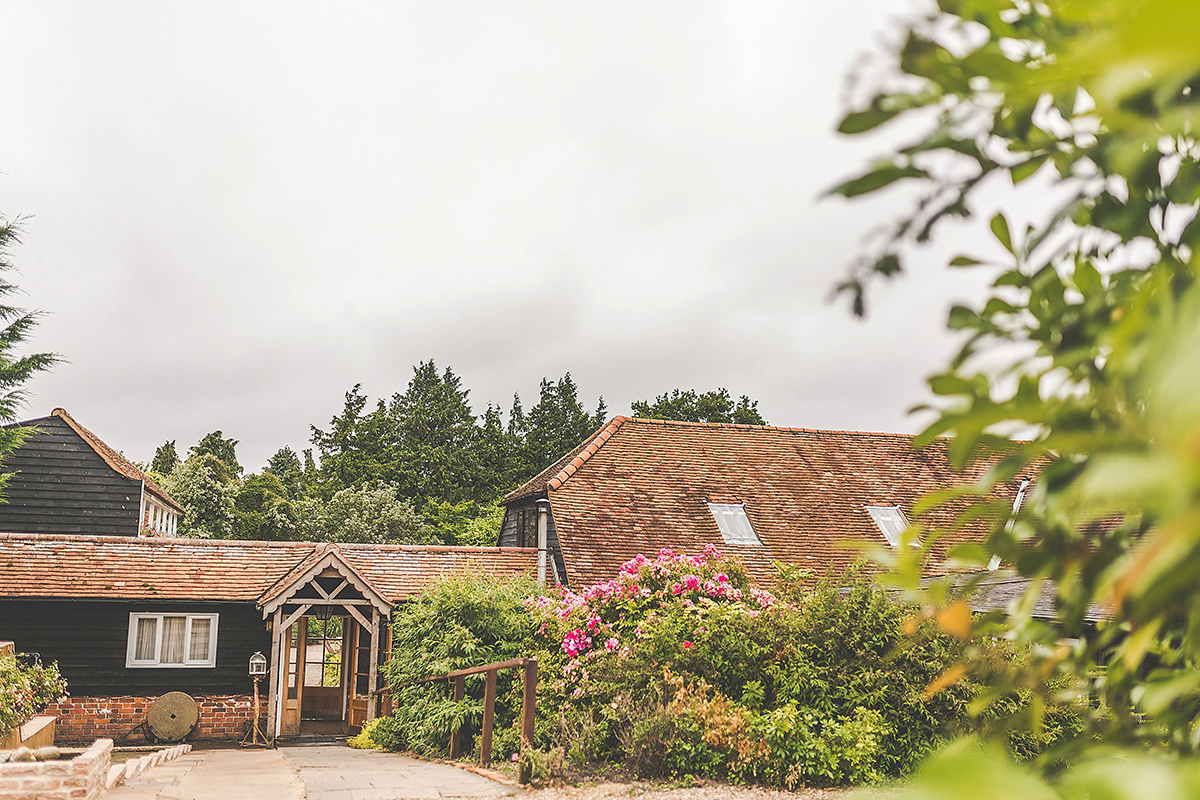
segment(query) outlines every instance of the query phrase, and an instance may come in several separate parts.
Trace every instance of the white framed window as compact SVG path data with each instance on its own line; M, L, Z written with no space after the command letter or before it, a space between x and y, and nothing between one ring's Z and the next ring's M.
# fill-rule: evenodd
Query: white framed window
M871 516L874 522L889 543L893 548L900 544L904 530L910 525L900 506L864 506ZM920 546L920 542L914 541L909 544L913 546Z
M733 504L707 503L708 507L719 529L725 543L731 545L739 545L762 546L756 534L746 513L744 504Z
M130 613L126 668L212 668L216 666L216 654L218 614Z

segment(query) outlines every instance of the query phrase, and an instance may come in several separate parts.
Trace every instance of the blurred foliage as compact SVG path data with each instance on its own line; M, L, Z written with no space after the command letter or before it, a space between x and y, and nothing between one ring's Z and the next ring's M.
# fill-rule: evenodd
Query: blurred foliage
M1002 258L975 253L955 257L948 266L993 270L996 279L983 303L952 308L947 325L963 336L962 350L930 382L937 418L920 440L946 435L956 464L987 458L997 463L973 491L994 523L986 547L964 546L950 551L953 565L983 567L993 554L1032 583L1007 614L982 618L968 632L1006 637L1030 654L1019 666L991 664L969 649L963 667L937 684L951 687L958 676L986 673L996 688L979 696L973 710L983 712L1016 687L1036 698L1029 708L1008 718L1013 730L1037 730L1044 711L1070 702L1087 707L1087 733L1039 762L1052 784L965 747L932 761L910 791L920 797L985 796L1130 798L1196 796L1192 756L1200 745L1200 298L1195 279L1200 152L1194 137L1200 86L1200 6L1180 0L1029 1L942 0L936 10L908 25L872 96L840 122L842 133L862 133L902 116L929 123L923 135L832 191L846 197L870 194L901 181L917 189L917 201L840 286L860 314L870 278L899 273L912 250L948 218L969 216L980 192L1007 182L1048 212L1021 228L1005 213L990 218L990 229ZM922 587L918 547L875 554L892 569L888 579L947 629L959 601L949 581ZM1041 471L1019 512L990 490L1031 468ZM1056 618L1034 619L1030 610L1045 578L1053 589ZM1084 621L1088 608L1103 608L1108 620L1096 626ZM1137 754L1142 748L1166 753L1178 763ZM1099 745L1124 748L1118 756L1094 754ZM920 532L927 546L942 532Z

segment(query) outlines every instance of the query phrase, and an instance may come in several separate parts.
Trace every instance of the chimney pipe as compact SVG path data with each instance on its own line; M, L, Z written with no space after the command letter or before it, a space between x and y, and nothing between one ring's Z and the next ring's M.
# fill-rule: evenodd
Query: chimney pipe
M548 526L550 503L548 499L539 499L537 503L538 558L537 563L537 579L540 585L545 585L547 576L548 534Z

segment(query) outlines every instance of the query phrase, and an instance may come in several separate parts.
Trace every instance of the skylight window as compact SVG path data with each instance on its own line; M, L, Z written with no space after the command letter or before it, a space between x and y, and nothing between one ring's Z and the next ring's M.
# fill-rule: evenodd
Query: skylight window
M732 545L743 545L760 546L761 544L746 514L745 504L731 504L707 503L708 507L722 535L725 544Z
M894 547L900 544L903 531L908 527L909 523L901 508L897 506L865 506L866 510L870 513L873 520L888 542ZM912 546L919 546L919 542L913 541Z

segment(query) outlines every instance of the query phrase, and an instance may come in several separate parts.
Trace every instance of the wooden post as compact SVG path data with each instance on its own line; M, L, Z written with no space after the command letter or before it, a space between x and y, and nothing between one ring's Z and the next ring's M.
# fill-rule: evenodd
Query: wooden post
M486 676L482 730L480 742L480 766L488 766L491 762L491 748L496 694L497 674L497 669L491 669L486 672Z
M280 693L278 689L280 681L279 671L281 639L283 635L279 628L282 618L281 608L277 608L272 617L272 641L268 690L267 713L268 717L267 728L267 739L273 741L278 733L276 721L279 715Z
M259 684L261 676L255 675L253 679L253 708L252 735L251 744L255 745L260 744L259 738L260 730L259 724L260 712L260 701Z
M377 608L372 607L370 649L370 660L368 678L368 690L366 716L364 720L368 722L376 718L376 706L378 699L376 694L378 674L380 620L380 614Z
M453 699L456 703L462 701L464 697L464 676L458 676L453 679ZM452 760L456 758L461 747L461 730L456 728L451 738L449 758Z
M523 669L523 690L521 746L522 750L533 747L536 712L537 672L537 662L535 658L527 659ZM531 776L531 765L523 752L520 755L518 781L523 784L529 783Z

